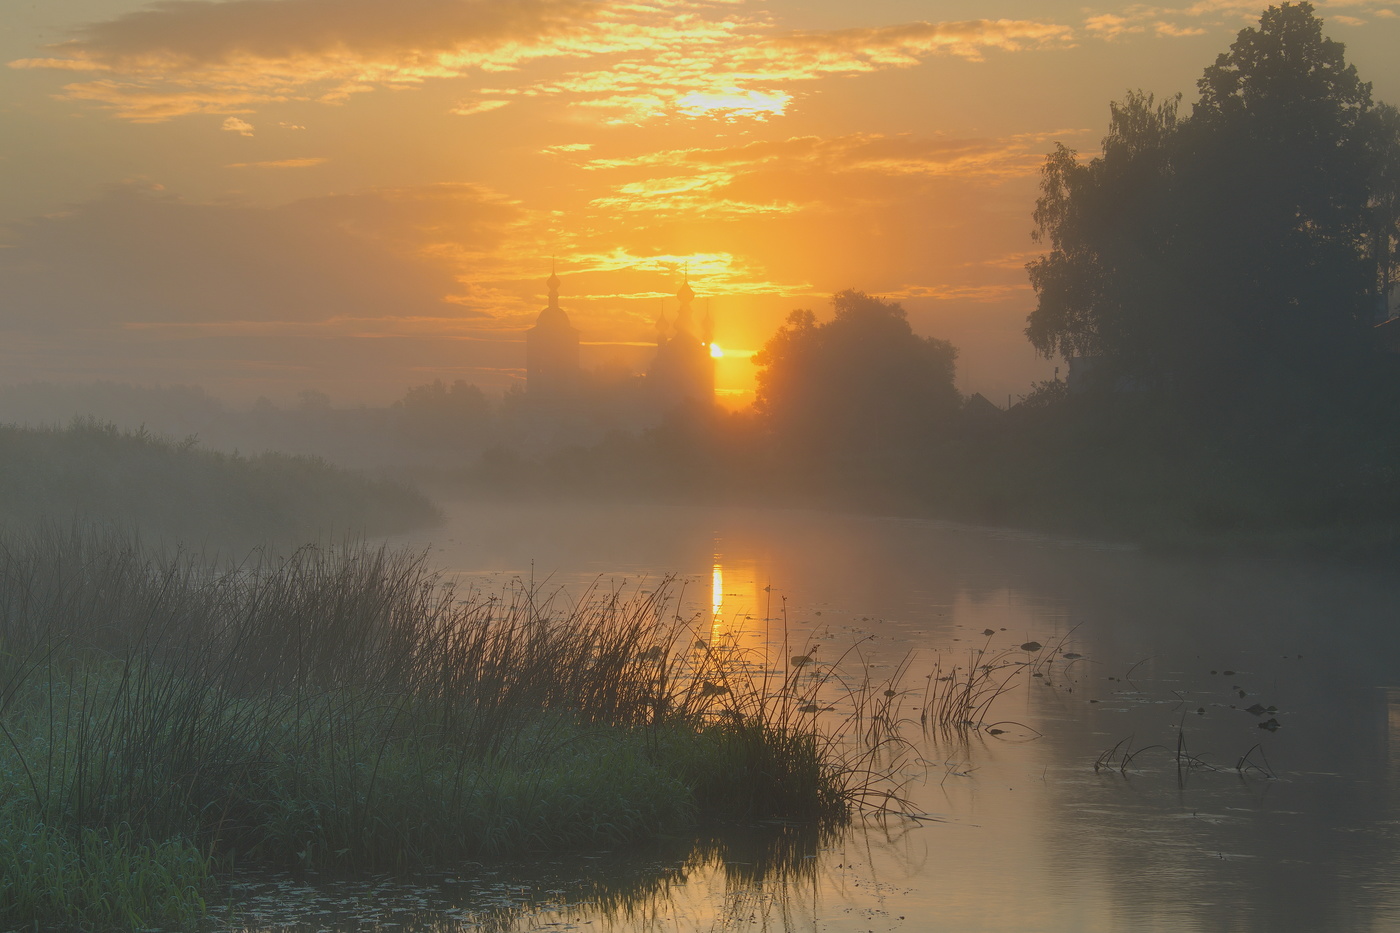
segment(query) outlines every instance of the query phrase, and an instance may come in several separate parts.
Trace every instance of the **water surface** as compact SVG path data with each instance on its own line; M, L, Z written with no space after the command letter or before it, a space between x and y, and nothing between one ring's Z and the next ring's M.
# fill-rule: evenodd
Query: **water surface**
M1394 788L1400 773L1400 582L1383 572L1254 560L1165 559L1118 547L948 524L795 511L617 505L460 503L445 526L395 541L432 550L431 562L467 584L493 592L519 579L569 601L593 589L653 589L673 574L681 611L722 636L756 644L784 639L816 660L881 680L909 661L896 703L908 717L904 755L895 766L906 814L869 815L843 835L826 839L804 828L773 827L703 846L596 855L521 868L470 865L402 887L395 881L343 890L289 881L261 889L262 930L289 923L305 929L556 930L1071 931L1126 930L1335 931L1400 929L1400 834ZM934 662L965 663L970 651L986 647L1040 666L997 702L996 728L926 735L914 720L916 699ZM334 921L349 897L354 919Z

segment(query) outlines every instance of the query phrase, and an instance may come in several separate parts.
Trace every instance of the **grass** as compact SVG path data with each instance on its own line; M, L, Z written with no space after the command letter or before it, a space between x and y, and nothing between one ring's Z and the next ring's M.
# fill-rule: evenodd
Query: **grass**
M497 596L458 592L427 569L423 555L362 547L301 549L281 558L266 553L230 570L191 556L156 554L120 533L74 529L0 541L0 928L63 925L103 928L186 922L216 891L210 879L241 867L384 869L624 843L694 830L711 821L783 818L838 824L869 789L870 775L842 758L805 709L815 688L796 689L796 669L775 675L767 665L743 664L678 621L664 588L635 598L596 590L569 604L523 588Z

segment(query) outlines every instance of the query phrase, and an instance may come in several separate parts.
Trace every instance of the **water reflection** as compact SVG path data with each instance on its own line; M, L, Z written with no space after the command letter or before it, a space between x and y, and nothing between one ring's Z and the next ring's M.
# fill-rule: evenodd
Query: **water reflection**
M769 649L771 659L808 651L815 676L845 653L851 679L880 682L908 664L893 711L909 741L897 765L912 816L871 816L837 839L813 836L810 827L768 827L754 840L731 834L676 851L570 862L546 878L510 875L524 893L508 906L481 904L494 883L479 873L442 908L420 912L411 929L598 929L623 931L776 930L1046 931L1141 930L1343 931L1400 928L1397 784L1400 773L1400 587L1388 576L1362 571L1256 562L1152 558L1127 550L929 523L793 512L568 506L469 506L430 536L439 564L490 587L534 572L553 586L654 585L666 573L689 575L677 614L707 621L713 642ZM920 729L913 709L936 658L949 663L981 645L1013 653L1032 639L1045 645L1040 668L996 701L1000 731ZM1093 768L1103 752L1123 742L1140 751L1126 767ZM1245 755L1262 767L1235 769Z

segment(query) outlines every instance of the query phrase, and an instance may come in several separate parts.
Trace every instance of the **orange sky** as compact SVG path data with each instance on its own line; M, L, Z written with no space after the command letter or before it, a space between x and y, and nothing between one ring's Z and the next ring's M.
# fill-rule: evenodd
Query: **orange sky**
M586 364L645 364L657 314L673 312L682 268L716 320L716 341L732 352L719 369L720 389L738 393L752 386L751 354L796 307L828 313L827 296L848 286L902 301L916 329L959 346L959 388L1001 401L1051 373L1056 362L1037 359L1021 333L1034 301L1024 273L1039 164L1056 140L1092 153L1106 125L1108 101L1135 87L1194 99L1195 79L1263 5L1232 0L1093 6L1049 0L775 0L766 4L721 0L176 0L147 5L125 0L48 0L12 5L0 27L0 171L0 383L32 380L197 383L234 402L319 388L338 402L388 402L413 383L460 378L497 390L522 378L522 333L542 306L551 255L563 281L561 302L583 334ZM1315 5L1379 99L1400 103L1400 0L1333 0Z

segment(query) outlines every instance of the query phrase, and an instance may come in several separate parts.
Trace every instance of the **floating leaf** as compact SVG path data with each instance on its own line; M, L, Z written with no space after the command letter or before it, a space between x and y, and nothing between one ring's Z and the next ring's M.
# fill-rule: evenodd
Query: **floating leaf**
M1021 649L1028 652L1035 652L1040 650L1044 646L1040 643L1035 641L1028 641L1020 646Z
M1224 676L1233 676L1237 673L1232 670L1226 670L1222 672Z
M888 698L893 698L898 694L892 689L888 689L884 692L884 696Z
M1082 654L1075 652L1067 652L1063 654L1063 658L1072 660L1081 658L1084 656Z
M1258 723L1258 727L1262 729L1266 729L1270 731L1275 731L1280 728L1280 724L1276 719L1271 717L1270 719L1263 722Z
M989 637L994 635L995 633L993 629L988 628L984 630L982 634Z
M993 735L997 735L1004 734L1006 730L994 728L987 729L988 734Z
M701 692L701 696L711 696L728 694L730 691L728 687L714 683L710 681L704 681L702 685Z
M798 711L802 713L816 713L821 711L821 709L817 704L809 703L798 708Z
M1257 716L1262 715L1269 710L1260 704L1256 703L1245 710L1245 711Z
M813 659L809 655L791 656L791 663L793 667L801 667L812 662Z

